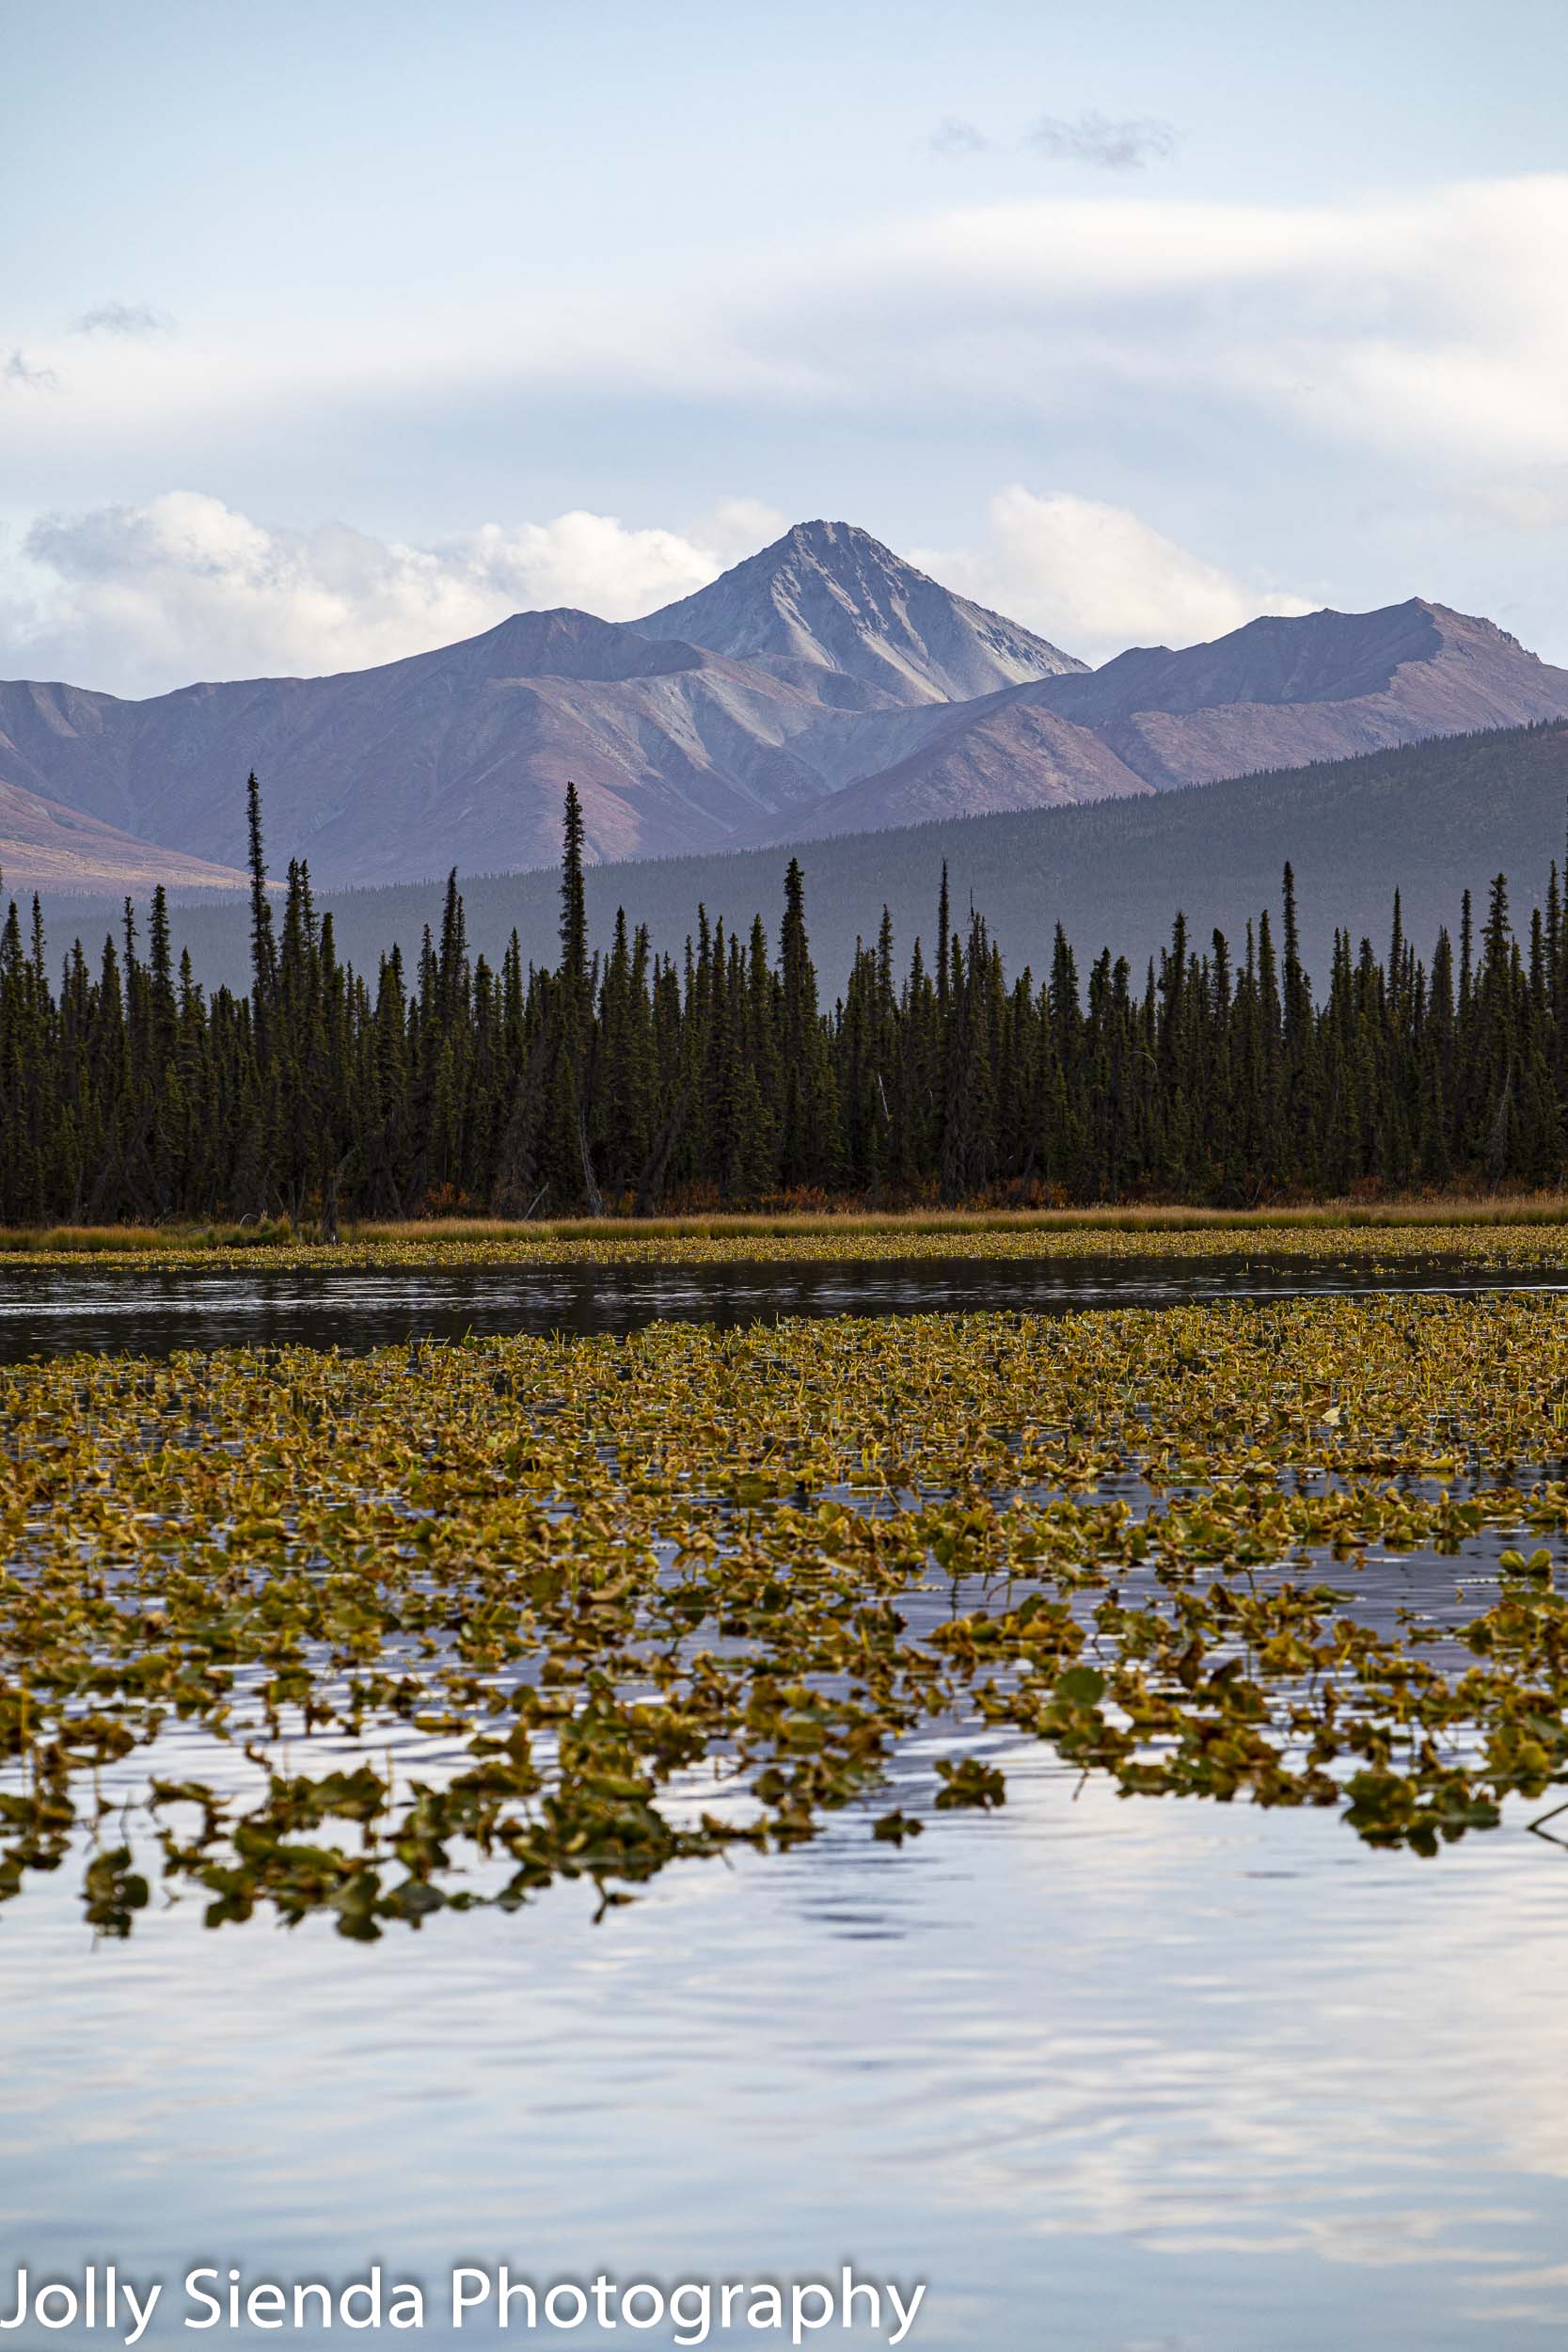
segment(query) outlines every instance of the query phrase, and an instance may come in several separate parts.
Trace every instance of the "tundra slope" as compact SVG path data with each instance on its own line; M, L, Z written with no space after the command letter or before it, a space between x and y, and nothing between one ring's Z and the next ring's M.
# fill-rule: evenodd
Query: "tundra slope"
M1049 968L1057 922L1084 961L1108 945L1138 972L1166 943L1178 909L1200 946L1217 926L1241 948L1247 920L1277 901L1283 863L1295 866L1303 954L1317 979L1328 974L1336 930L1385 943L1397 885L1408 935L1428 954L1440 923L1454 929L1465 887L1481 911L1491 876L1510 875L1516 928L1525 936L1549 860L1560 848L1568 792L1568 723L1432 739L1344 760L1083 806L995 813L767 848L598 865L585 875L591 940L608 947L618 907L649 929L656 947L679 957L702 909L743 938L759 911L774 934L791 855L803 868L811 945L826 984L843 987L859 940L873 941L887 904L902 955L918 933L933 947L937 884L945 863L955 914L983 908L1012 975ZM558 950L559 873L546 869L465 879L469 944L497 965L515 927L526 957L547 963ZM412 970L425 924L439 931L444 884L435 882L330 893L340 951L368 973L394 939ZM249 985L248 915L244 906L208 897L173 907L173 930L205 981ZM72 902L47 892L44 910L58 945L80 930L91 944L119 922L115 897Z

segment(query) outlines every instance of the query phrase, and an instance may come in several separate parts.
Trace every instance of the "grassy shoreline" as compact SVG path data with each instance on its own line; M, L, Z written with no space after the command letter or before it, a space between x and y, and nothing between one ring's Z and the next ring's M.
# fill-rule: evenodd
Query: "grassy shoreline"
M0 1257L153 1251L274 1251L383 1244L539 1243L613 1241L824 1238L848 1241L860 1236L952 1236L1101 1232L1122 1233L1241 1232L1458 1227L1568 1226L1568 1194L1552 1192L1477 1198L1454 1197L1227 1208L1177 1204L1101 1205L1066 1208L701 1213L656 1216L578 1216L527 1221L465 1216L343 1222L337 1243L324 1242L312 1223L269 1222L0 1226Z
M123 1269L197 1267L334 1270L381 1266L438 1267L752 1262L845 1263L942 1258L1210 1257L1228 1254L1483 1257L1492 1262L1537 1262L1558 1255L1557 1234L1568 1233L1568 1199L1539 1194L1494 1199L1350 1202L1246 1210L1172 1206L1013 1211L697 1215L652 1219L571 1218L529 1223L457 1218L345 1226L337 1242L324 1242L310 1230L279 1225L123 1226L0 1229L0 1264L15 1268L111 1264Z

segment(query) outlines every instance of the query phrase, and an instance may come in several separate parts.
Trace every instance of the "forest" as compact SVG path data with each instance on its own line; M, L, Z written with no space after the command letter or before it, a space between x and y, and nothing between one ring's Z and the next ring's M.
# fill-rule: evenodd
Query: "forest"
M1107 946L1084 973L1059 924L1048 972L1008 974L980 910L955 918L942 868L928 954L918 937L902 961L890 917L858 948L843 996L824 1004L811 951L800 864L789 865L776 953L760 913L745 936L700 917L678 960L619 916L609 949L590 954L578 795L565 793L558 961L526 964L515 932L498 965L469 951L456 874L411 971L394 946L369 975L341 961L304 862L291 862L281 903L267 882L260 787L248 780L251 987L203 989L173 949L165 893L155 892L144 930L131 902L94 962L76 940L54 977L40 908L27 928L13 898L0 932L0 1220L292 1219L335 1236L341 1218L637 1213L724 1207L1182 1201L1227 1205L1561 1181L1568 1106L1568 918L1557 863L1521 941L1499 873L1479 917L1469 896L1423 961L1405 930L1396 891L1383 952L1340 931L1321 990L1304 966L1292 869L1238 942L1193 939L1178 913L1163 951L1137 974Z

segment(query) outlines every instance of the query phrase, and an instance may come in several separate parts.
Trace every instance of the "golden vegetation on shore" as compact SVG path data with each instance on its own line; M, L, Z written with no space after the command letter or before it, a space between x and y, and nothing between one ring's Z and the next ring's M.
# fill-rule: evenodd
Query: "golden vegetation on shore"
M889 1842L917 1835L923 1813L1004 1804L1007 1746L1033 1740L1126 1792L1338 1808L1361 1837L1429 1852L1568 1773L1568 1612L1558 1565L1568 1535L1568 1305L1523 1294L1020 1315L800 1322L728 1333L667 1324L626 1339L478 1341L349 1357L297 1348L151 1360L69 1358L1 1374L0 1899L78 1851L88 1920L123 1934L163 1886L203 1901L209 1924L324 1912L357 1938L480 1901L519 1906L559 1877L588 1877L609 1903L674 1859L805 1840L845 1807ZM1393 1553L1418 1563L1410 1610L1368 1605L1365 1563Z
M709 1216L653 1218L578 1218L528 1223L456 1218L345 1226L335 1243L287 1224L0 1228L0 1264L84 1264L101 1259L126 1266L255 1265L319 1269L382 1266L819 1261L871 1262L913 1258L1354 1254L1384 1248L1398 1254L1551 1258L1568 1239L1568 1202L1553 1193L1486 1200L1359 1204L1229 1212L1194 1208Z

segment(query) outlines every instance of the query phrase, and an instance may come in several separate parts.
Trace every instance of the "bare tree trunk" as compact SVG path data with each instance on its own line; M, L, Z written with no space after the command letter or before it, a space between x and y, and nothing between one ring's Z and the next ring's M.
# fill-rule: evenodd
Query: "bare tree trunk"
M339 1166L332 1166L325 1172L324 1178L321 1237L324 1244L337 1244L340 1238L339 1218Z
M644 1216L657 1214L658 1194L684 1120L688 1102L688 1089L683 1089L676 1098L639 1177L636 1197L637 1213Z
M585 1104L579 1095L577 1117L578 1133L585 1192L590 1213L595 1219L605 1215L603 1197L594 1170L587 1131Z

